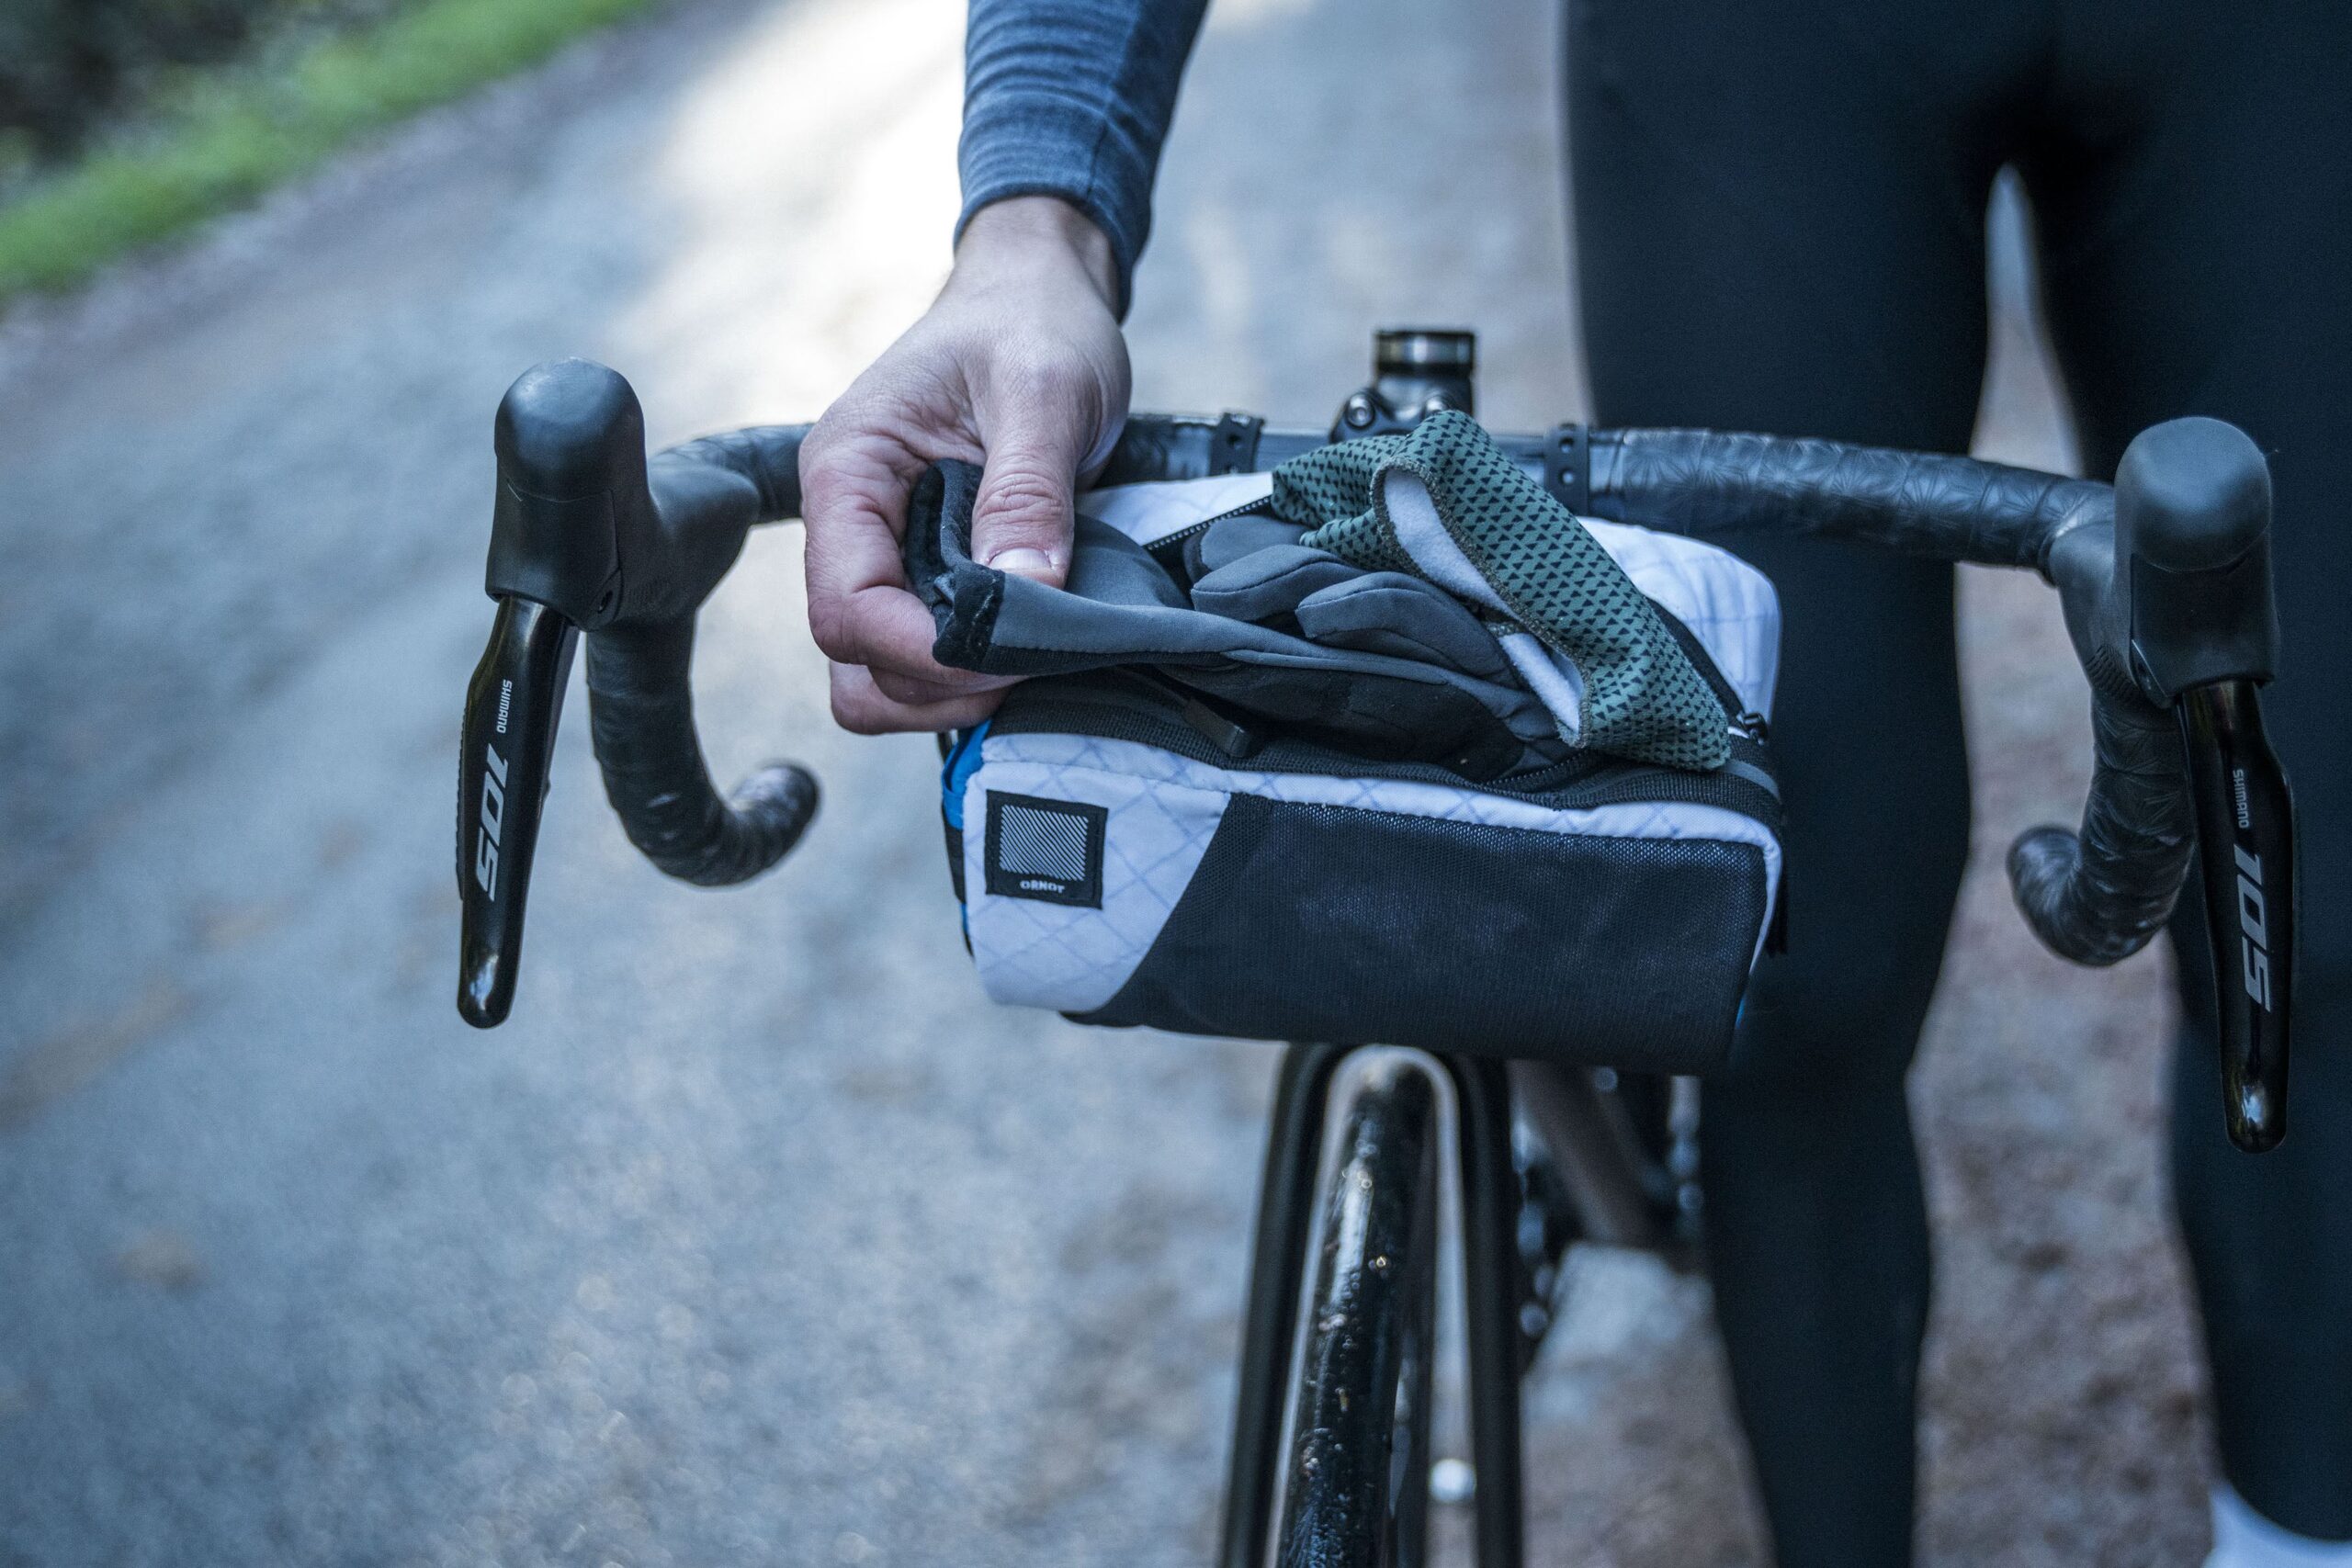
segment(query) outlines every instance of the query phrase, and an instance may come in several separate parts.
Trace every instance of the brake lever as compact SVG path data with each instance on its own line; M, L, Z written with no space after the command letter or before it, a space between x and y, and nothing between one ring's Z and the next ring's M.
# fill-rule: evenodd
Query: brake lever
M468 687L460 753L458 830L462 949L458 1008L466 1021L479 1028L495 1027L511 1010L518 971L526 897L557 730L579 635L578 627L547 605L515 594L500 597L492 636Z
M2256 688L2277 671L2278 636L2269 547L2271 485L2263 454L2244 433L2216 420L2177 420L2144 432L2126 451L2116 482L2115 587L2126 615L2131 672L2144 696L2174 710L2180 728L2195 815L2216 1002L2226 1128L2234 1145L2252 1154L2274 1148L2285 1134L2295 931L2294 817L2288 783L2263 728Z
M529 880L560 713L580 632L605 626L619 610L621 554L630 542L620 537L645 493L642 415L626 381L601 367L570 360L539 367L519 378L500 403L495 430L497 484L485 587L498 606L491 637L469 686L460 750L457 869L461 908L458 1011L475 1028L493 1028L508 1016L515 991Z
M2233 1145L2251 1153L2275 1148L2285 1134L2289 1064L2288 1037L2295 954L2295 869L2292 807L2287 781L2264 732L2257 694L2251 680L2207 683L2185 693L2176 705L2187 750L2213 964L2227 1129Z

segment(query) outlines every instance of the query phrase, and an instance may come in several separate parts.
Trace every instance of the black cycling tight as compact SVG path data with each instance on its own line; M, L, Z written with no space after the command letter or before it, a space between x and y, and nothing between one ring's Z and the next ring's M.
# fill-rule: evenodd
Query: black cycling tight
M2222 1136L2211 1038L2192 994L2173 1094L2175 1191L2205 1322L2227 1476L2259 1511L2302 1535L2352 1539L2352 6L2336 0L1569 0L1570 124L1582 301L1599 422L1716 425L1957 451L1969 444L1986 349L1984 218L1989 184L2005 164L2021 172L2037 216L2045 302L2090 473L2105 478L2140 427L2187 412L2233 420L2273 454L2286 672L2265 701L2301 807L2303 924L2291 1137L2277 1154L2240 1156ZM1719 1313L1782 1568L1907 1562L1912 1526L1914 1382L1928 1287L1927 1222L1903 1081L1934 983L1970 826L1948 568L1794 543L1753 552L1780 585L1788 638L1774 732L1789 795L1794 951L1761 972L1735 1066L1706 1098L1704 1168Z

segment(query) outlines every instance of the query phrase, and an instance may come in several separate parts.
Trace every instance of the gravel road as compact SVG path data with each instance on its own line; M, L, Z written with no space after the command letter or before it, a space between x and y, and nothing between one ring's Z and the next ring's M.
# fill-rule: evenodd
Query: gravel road
M484 634L490 414L506 381L537 358L582 352L632 376L659 442L716 426L811 415L919 310L944 271L960 66L955 0L691 0L367 149L182 251L8 320L0 339L0 1562L15 1563L1170 1564L1205 1562L1215 1517L1249 1211L1272 1060L1263 1047L1085 1031L985 1006L956 945L924 739L859 741L831 730L802 619L795 534L761 536L707 615L698 682L715 765L729 778L778 749L813 763L831 791L815 837L777 876L723 894L672 886L634 858L604 812L577 711L561 743L515 1020L481 1036L454 1017L450 802L456 708ZM1997 856L2017 826L2068 813L2081 784L2082 700L2050 607L2030 583L1966 582L1980 857L1917 1086L1940 1229L1924 1535L1932 1564L2191 1564L2201 1548L2205 1419L2154 1135L2164 1005L2156 959L2090 976L2037 955L2005 908ZM1374 325L1431 318L1481 329L1484 412L1525 426L1580 411L1554 133L1554 22L1543 1L1220 0L1193 72L1132 328L1141 404L1318 421L1359 378ZM1591 1255L1530 1396L1536 1561L1698 1567L1760 1562L1702 1286L1638 1258ZM2009 457L2063 461L2010 264L1984 443Z

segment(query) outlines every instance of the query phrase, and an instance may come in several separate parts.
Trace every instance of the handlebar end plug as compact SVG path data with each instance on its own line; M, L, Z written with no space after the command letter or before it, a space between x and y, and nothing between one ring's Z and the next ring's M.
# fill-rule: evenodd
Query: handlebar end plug
M2226 1130L2233 1145L2243 1152L2254 1154L2267 1153L2283 1141L2286 1129L2283 1100L2271 1094L2267 1085L2255 1078L2227 1086L2232 1091L2225 1107Z
M502 1024L511 1012L515 977L513 966L503 963L497 948L469 942L461 959L458 1010L464 1021L474 1028L487 1030Z

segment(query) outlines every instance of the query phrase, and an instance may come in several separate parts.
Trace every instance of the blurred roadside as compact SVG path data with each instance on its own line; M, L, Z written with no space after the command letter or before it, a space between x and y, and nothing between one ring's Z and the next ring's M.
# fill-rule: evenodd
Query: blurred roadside
M72 4L67 0L19 0L0 21L0 147L11 173L63 164L108 130L152 115L168 98L192 90L195 80L242 60L283 59L300 36L344 32L390 13L400 0L137 0L104 7Z
M720 425L811 415L922 306L944 270L958 89L957 0L693 0L371 143L170 254L13 316L0 343L0 1561L1170 1564L1204 1561L1221 1469L1243 1253L1271 1057L1257 1046L1096 1032L986 1007L962 962L938 852L930 747L834 732L801 619L796 535L762 536L704 618L698 694L718 774L781 751L811 761L831 792L810 845L778 876L729 895L670 886L633 858L603 810L576 711L560 754L516 1021L482 1037L451 1016L450 773L457 705L483 634L490 411L513 374L542 356L593 354L633 377L658 443ZM2159 964L2088 976L2039 955L2007 910L1996 861L2012 830L2079 801L2083 701L2051 606L2033 584L1968 573L1963 588L1981 848L1916 1089L1941 1227L1928 1400L1928 1562L2188 1564L2202 1545L2200 1394L2159 1192ZM1579 414L1544 0L1437 8L1392 0L1219 0L1186 89L1131 328L1140 404L1319 422L1361 375L1373 326L1423 318L1481 330L1483 410L1514 427ZM1536 1560L1695 1566L1758 1562L1701 1286L1633 1258L1591 1257L1530 1396ZM2011 228L1981 438L2002 457L2059 460Z
M311 167L352 139L536 62L570 39L646 6L650 0L18 0L0 14L0 304L15 294L74 286L108 263L245 202Z

